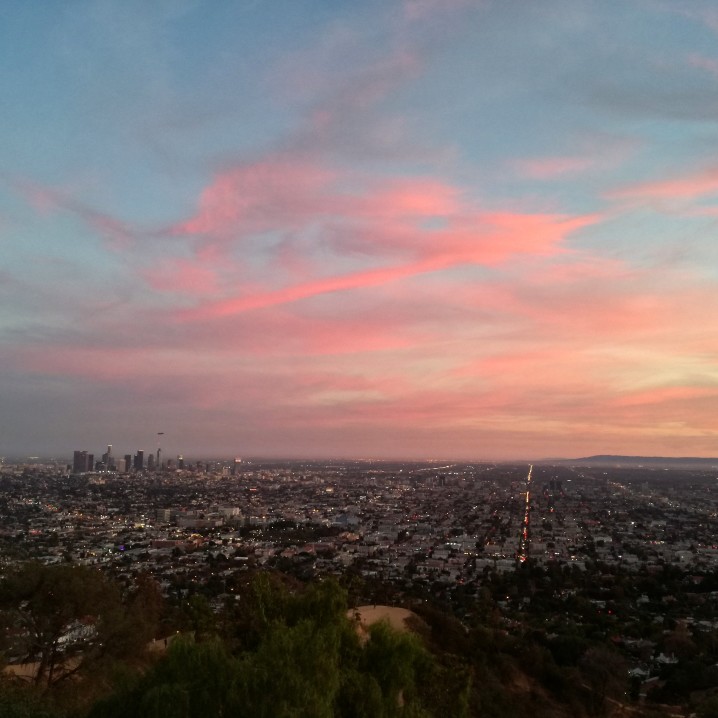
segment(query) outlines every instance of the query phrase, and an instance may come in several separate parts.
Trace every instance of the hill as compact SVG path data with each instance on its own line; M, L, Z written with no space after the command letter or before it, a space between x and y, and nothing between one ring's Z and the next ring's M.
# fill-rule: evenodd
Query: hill
M657 457L610 455L596 455L592 456L572 459L562 459L551 463L556 463L584 466L638 467L636 466L663 468L718 468L718 458L688 457Z

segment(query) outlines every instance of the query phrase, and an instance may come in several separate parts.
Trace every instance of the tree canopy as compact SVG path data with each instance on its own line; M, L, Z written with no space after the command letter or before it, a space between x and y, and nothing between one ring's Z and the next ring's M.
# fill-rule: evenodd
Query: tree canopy
M10 572L0 584L0 616L4 629L4 652L21 662L36 663L35 683L49 685L61 681L106 656L124 656L136 654L153 636L158 615L158 602L161 598L152 579L140 577L124 603L118 585L93 568L62 564L49 566L36 563L27 563Z
M128 714L167 718L203 718L230 715L240 718L387 718L426 715L415 687L431 667L431 659L414 635L394 632L388 625L378 624L370 628L368 639L362 640L347 615L346 594L334 581L316 582L300 593L292 594L283 586L259 574L248 593L243 611L245 622L254 620L252 639L234 656L218 637L193 638L190 634L172 642L165 658L131 684L120 686L114 694L94 707L90 718L119 718Z

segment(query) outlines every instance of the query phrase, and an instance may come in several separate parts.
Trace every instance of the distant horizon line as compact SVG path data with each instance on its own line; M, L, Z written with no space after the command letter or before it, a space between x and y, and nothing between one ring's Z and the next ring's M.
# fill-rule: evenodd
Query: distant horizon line
M244 463L261 463L276 462L280 463L323 462L392 463L436 464L446 462L465 464L477 463L486 464L568 462L588 461L599 462L620 461L641 462L663 462L674 461L683 463L692 461L701 463L718 462L718 456L653 455L615 454L596 454L578 457L502 458L450 458L370 457L326 456L312 456L250 455L240 456L229 454L178 454L186 462L209 461L219 462L240 460ZM14 452L0 455L0 462L47 461L61 461L71 463L72 455L46 453L31 454ZM175 456L169 456L167 460L176 460Z

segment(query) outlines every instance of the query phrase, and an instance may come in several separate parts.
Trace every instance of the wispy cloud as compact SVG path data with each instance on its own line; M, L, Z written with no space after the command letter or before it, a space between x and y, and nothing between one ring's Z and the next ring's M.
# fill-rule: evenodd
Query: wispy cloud
M54 212L67 212L78 218L115 248L120 249L126 248L131 243L142 233L130 224L115 217L110 214L98 210L75 198L71 192L56 188L42 185L23 179L13 179L11 184L37 211L44 214Z
M183 312L181 317L198 319L225 315L292 302L323 294L377 286L400 279L466 265L492 265L524 254L543 255L562 251L562 242L573 232L597 220L592 217L487 212L473 209L461 196L459 189L439 181L406 178L370 183L370 187L351 190L354 178L312 166L282 162L242 167L219 175L201 194L197 215L168 230L168 234L195 236L205 242L225 244L244 242L268 232L292 238L312 236L315 249L324 251L329 266L357 256L391 259L390 263L356 271L317 276L276 289L246 293Z
M718 194L718 167L707 167L687 173L677 173L670 177L628 185L608 193L608 198L621 199L633 201L647 201L654 200L670 202L678 200L687 201L699 199Z
M40 13L19 3L17 24L0 27L9 52L7 116L2 126L5 193L1 197L3 264L0 280L0 360L11 398L2 402L13 442L71 425L95 442L117 431L116 445L135 437L143 420L169 426L185 449L258 453L506 457L608 452L714 452L718 314L713 232L718 209L718 170L710 161L716 112L715 10L710 2L579 3L550 0L541 6L471 1L408 0L400 3L287 3L281 21L268 3L165 3L141 9L99 4L86 14L68 6Z

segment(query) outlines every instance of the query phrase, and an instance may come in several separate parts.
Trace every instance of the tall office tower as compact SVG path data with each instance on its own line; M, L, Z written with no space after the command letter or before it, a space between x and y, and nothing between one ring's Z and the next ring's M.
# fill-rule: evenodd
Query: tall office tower
M112 454L112 445L108 445L107 450L102 456L102 462L107 470L112 470L115 468L115 460Z
M162 469L161 454L161 438L164 434L164 432L157 432L157 438L158 442L157 446L156 463L156 467L159 472Z
M115 470L120 473L125 473L127 470L127 466L126 461L123 457L122 459L116 459L114 466Z
M124 456L125 466L125 472L129 472L132 467L132 455L128 454Z
M236 458L235 458L232 466L232 470L231 472L232 476L234 476L238 475L240 468L241 460L242 459L238 457Z
M184 468L184 460L182 455L178 455L177 459L178 469L183 470Z
M133 468L138 471L142 471L144 468L144 454L143 450L138 450L134 457Z
M87 471L94 471L95 469L94 454L88 453L87 456Z
M151 453L148 455L147 466L148 471L153 471L155 467L155 459L154 454Z
M73 452L73 458L72 473L75 474L83 473L88 471L87 464L88 459L88 455L87 451L79 451L77 450Z

